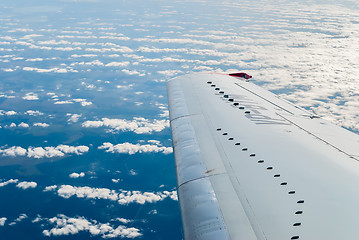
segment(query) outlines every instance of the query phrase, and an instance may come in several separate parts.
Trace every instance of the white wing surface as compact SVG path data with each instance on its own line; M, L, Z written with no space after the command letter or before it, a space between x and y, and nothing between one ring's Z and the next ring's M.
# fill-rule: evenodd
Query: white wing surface
M272 239L276 240L287 239L359 239L359 136L321 119L309 112L299 108L250 82L223 74L191 74L172 79L167 83L174 150L178 184L178 189L184 230L186 239L245 239Z

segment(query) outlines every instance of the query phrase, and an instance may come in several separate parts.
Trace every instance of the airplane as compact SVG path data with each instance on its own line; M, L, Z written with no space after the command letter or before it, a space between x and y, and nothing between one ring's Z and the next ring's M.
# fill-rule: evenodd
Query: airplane
M179 198L185 240L219 240L234 239L255 240L307 239L311 240L330 239L359 239L359 136L354 133L335 125L308 111L299 107L256 85L244 77L234 74L196 73L173 78L167 82L167 87Z

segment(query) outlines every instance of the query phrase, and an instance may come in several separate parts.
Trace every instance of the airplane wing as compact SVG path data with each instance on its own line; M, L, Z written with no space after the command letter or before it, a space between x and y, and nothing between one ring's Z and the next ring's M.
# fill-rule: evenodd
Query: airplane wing
M359 239L359 136L351 132L330 123L278 97L274 94L246 80L224 74L189 74L169 80L167 84L174 151L176 166L179 196L185 239L242 239L246 240L255 239L315 239Z

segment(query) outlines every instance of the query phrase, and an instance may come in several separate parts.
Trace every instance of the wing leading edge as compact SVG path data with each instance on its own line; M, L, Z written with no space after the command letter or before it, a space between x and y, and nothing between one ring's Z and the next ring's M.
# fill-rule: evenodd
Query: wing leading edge
M167 82L172 133L177 174L178 188L185 238L190 239L356 239L359 234L359 189L356 185L359 181L359 137L355 134L329 123L259 87L250 82L226 75L210 74L190 74L173 79Z

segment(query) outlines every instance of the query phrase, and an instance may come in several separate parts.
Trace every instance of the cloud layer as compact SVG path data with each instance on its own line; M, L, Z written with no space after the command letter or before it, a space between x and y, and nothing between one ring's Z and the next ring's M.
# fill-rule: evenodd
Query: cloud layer
M144 118L133 118L133 120L117 119L102 118L102 120L96 121L86 121L81 125L87 128L94 128L103 127L108 128L115 131L130 131L134 132L138 134L146 134L154 132L159 132L169 126L169 120L158 120L156 119L152 121Z
M78 198L95 199L104 199L113 201L117 201L119 204L124 205L135 203L141 204L158 202L163 200L167 198L171 198L173 200L177 200L177 192L175 191L150 192L131 191L121 190L119 192L106 188L95 188L86 186L82 187L78 187L69 185L63 185L59 186L53 185L55 186L49 186L44 189L45 192L50 191L55 191L61 197L65 198L69 198L74 196Z
M115 226L109 223L100 223L94 220L89 220L84 217L70 217L60 214L55 217L49 218L41 218L36 221L46 221L48 225L54 226L48 230L43 230L43 235L50 237L55 236L64 236L73 235L77 234L81 232L88 232L92 236L99 236L106 239L109 238L134 238L138 237L142 235L138 229L132 227L128 227L120 225Z
M23 181L25 182L21 182L16 185L16 187L20 188L24 190L28 189L29 188L35 188L37 187L37 183L32 181L30 182L29 182Z
M31 158L43 158L62 157L66 155L64 154L72 154L81 155L89 151L89 147L85 146L75 146L63 145L59 145L56 147L29 147L26 149L19 146L13 146L9 148L4 148L3 146L0 150L0 155L4 156L5 157L12 157L23 156Z
M155 144L142 144L144 145L138 144L134 144L126 142L121 144L113 145L112 143L106 142L102 145L97 148L101 149L105 149L107 153L108 152L115 153L120 153L129 154L131 155L137 153L156 153L161 152L165 154L168 154L173 152L173 151L172 147L166 147Z

